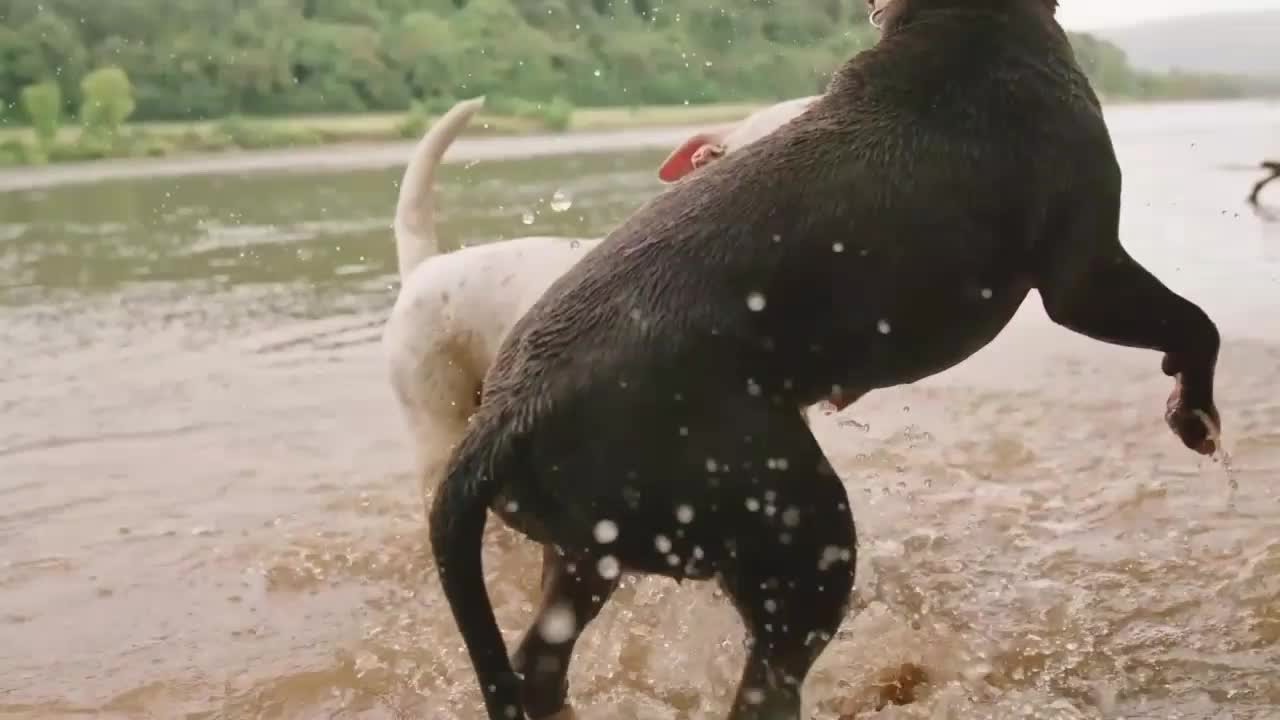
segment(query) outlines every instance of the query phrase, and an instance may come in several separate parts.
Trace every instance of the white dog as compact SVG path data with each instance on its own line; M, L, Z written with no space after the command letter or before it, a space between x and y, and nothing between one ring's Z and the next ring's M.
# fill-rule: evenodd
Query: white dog
M506 333L551 283L599 243L599 239L537 236L475 246L441 255L435 231L433 193L436 170L446 150L483 104L483 97L459 102L430 128L413 151L401 182L394 224L401 289L383 332L383 346L389 361L391 382L411 430L421 491L433 487L443 473L443 467L478 403L483 380ZM742 121L694 135L671 154L659 168L659 178L669 183L771 132L805 110L816 96L787 101L760 111Z

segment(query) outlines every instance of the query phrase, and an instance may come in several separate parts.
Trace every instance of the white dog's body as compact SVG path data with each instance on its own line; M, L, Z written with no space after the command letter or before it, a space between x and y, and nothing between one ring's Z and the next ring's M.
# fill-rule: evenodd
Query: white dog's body
M483 103L482 97L458 103L430 128L413 151L401 183L394 225L402 287L383 332L383 346L389 361L391 382L411 431L422 492L435 484L478 403L482 383L500 345L513 325L554 281L601 241L597 238L527 237L471 247L439 256L435 232L433 190L436 170L448 147ZM730 152L772 131L803 111L814 98L795 99L763 110L737 124L696 136L675 151L663 170L679 156L683 169L659 175L672 180L715 158L693 155L716 140L714 156Z

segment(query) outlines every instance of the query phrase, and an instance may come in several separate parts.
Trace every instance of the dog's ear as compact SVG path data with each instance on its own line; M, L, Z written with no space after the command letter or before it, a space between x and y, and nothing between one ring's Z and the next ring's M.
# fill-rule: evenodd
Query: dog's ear
M701 132L692 136L673 151L661 165L658 172L659 179L668 183L674 182L687 175L695 169L693 163L693 156L701 147L720 141L719 133Z

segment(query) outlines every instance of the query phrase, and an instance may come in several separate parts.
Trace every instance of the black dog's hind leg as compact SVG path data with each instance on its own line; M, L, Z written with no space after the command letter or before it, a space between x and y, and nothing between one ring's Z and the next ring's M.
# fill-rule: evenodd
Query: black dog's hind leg
M1219 420L1214 401L1214 377L1220 342L1218 329L1202 309L1169 289L1125 252L1118 239L1119 208L1117 199L1098 200L1098 191L1078 202L1065 204L1070 213L1050 231L1060 233L1049 237L1037 261L1036 284L1048 316L1056 323L1081 334L1107 343L1164 352L1163 372L1178 379L1167 408L1166 421L1187 447L1209 455L1216 449L1214 436Z
M855 531L846 493L839 479L828 471L793 473L775 480L763 498L750 498L738 525L736 556L721 572L721 584L747 625L749 654L728 720L800 720L802 686L812 666L837 631L847 613L853 584L856 553ZM789 463L805 462L800 458L791 457Z
M523 676L522 699L527 712L532 720L550 717L565 707L568 693L567 675L574 646L587 624L595 618L618 585L618 576L607 579L600 574L593 558L583 555L562 555L552 546L543 546L542 587L543 599L535 620L523 638L512 660L515 671Z

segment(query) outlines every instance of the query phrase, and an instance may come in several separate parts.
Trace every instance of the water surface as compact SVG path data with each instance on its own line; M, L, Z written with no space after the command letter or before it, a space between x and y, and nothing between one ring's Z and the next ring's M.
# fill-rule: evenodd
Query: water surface
M211 176L134 178L0 193L0 687L0 718L480 718L478 690L429 563L405 433L376 343L396 287L389 225L399 169L270 173L257 169ZM1231 492L1227 469L1183 450L1160 419L1169 386L1155 354L1103 346L1048 324L1034 295L999 340L958 368L913 386L879 392L814 428L848 484L862 540L857 606L805 688L816 718L1275 718L1280 711L1280 229L1241 202L1257 175L1239 168L1280 154L1280 106L1246 103L1113 108L1109 118L1125 176L1123 239L1130 251L1174 288L1202 304L1224 331L1218 395L1238 490ZM709 585L629 580L580 644L571 679L583 718L722 718L743 659L737 616ZM449 165L440 188L441 234L450 246L537 233L600 235L654 192L660 150ZM500 620L513 639L532 613L538 565L535 548L492 524L485 559ZM883 686L908 664L928 675L913 704L875 709ZM572 208L556 213L547 202L556 189L572 197Z

